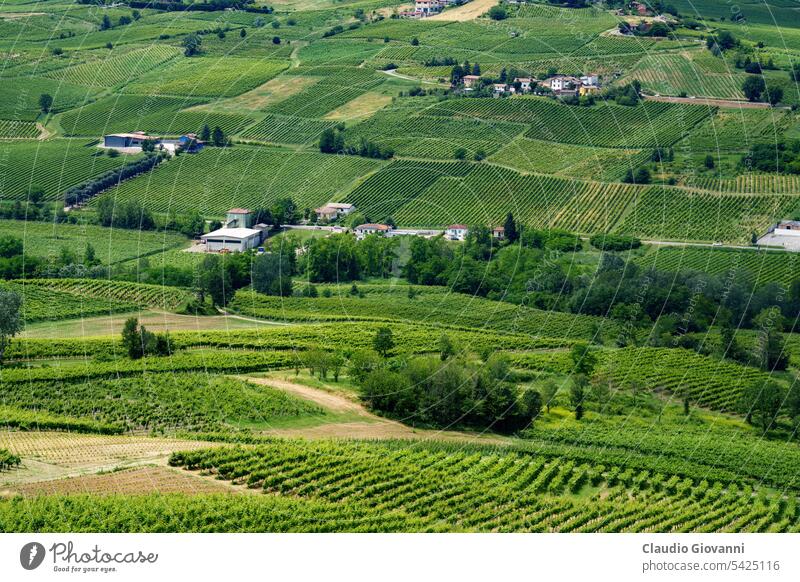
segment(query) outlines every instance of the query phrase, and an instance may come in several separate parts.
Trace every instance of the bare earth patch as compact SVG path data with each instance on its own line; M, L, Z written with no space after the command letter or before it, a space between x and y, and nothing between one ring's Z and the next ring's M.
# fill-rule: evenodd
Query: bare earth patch
M393 97L377 93L368 92L330 112L325 117L325 119L334 120L346 120L363 119L372 115L379 110L391 103Z
M240 491L227 482L202 477L197 474L162 466L148 466L107 473L95 474L26 484L13 487L14 492L27 496L78 494L137 494L160 493L209 494L218 493L234 493Z
M306 76L279 76L252 90L237 96L208 104L199 105L189 110L241 113L242 110L256 112L262 110L266 107L284 100L315 84L320 77Z
M493 6L498 5L498 0L473 0L463 5L449 10L446 10L441 13L428 18L425 20L444 21L467 21L476 19L483 15Z
M330 423L311 427L291 429L274 429L264 432L276 436L309 438L313 439L328 438L385 439L443 440L449 441L473 442L497 444L508 443L509 439L497 435L440 430L416 429L396 421L380 417L369 412L362 404L342 395L276 378L261 378L241 377L250 382L283 390L295 396L309 400L333 412L356 414L365 418L364 422Z
M165 464L170 454L179 450L191 450L218 446L213 443L198 441L140 436L114 436L79 434L60 432L28 432L6 431L0 433L0 448L5 448L22 458L22 467L0 474L0 484L25 483L93 473L103 470L109 470L122 466L135 466L145 464Z
M699 105L707 105L728 108L742 109L749 108L768 108L772 107L768 103L760 102L752 102L741 100L734 100L718 99L698 96L697 98L670 96L648 96L644 97L648 100L672 103L685 103Z
M189 331L238 329L272 325L268 322L231 315L207 316L182 315L167 312L151 311L143 311L131 313L123 313L106 316L70 320L36 323L27 327L20 337L29 338L48 338L81 337L119 335L127 317L137 317L142 325L153 331Z

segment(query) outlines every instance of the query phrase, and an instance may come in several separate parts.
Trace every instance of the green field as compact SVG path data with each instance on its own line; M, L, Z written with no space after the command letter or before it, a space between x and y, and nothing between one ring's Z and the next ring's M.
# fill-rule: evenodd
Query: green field
M679 12L675 26L656 26L619 4L498 1L506 16L474 0L432 19L401 18L399 0L284 0L237 6L219 2L180 6L11 0L0 7L0 306L4 315L0 351L0 532L586 532L800 532L800 454L797 447L800 289L796 253L743 247L777 221L800 217L800 93L790 71L800 60L800 11L794 0L675 2L650 9ZM188 240L217 227L230 208L259 209L259 221L275 226L251 253L201 252ZM166 138L208 132L201 152L121 154L98 147L104 135L136 131ZM367 223L436 229L464 223L472 233L464 240L378 235L359 240L337 227ZM599 90L575 99L543 89L543 81L556 75L599 76ZM761 75L768 90L759 108L746 108L743 82ZM313 210L329 202L353 203L357 211L330 224ZM530 76L535 81L525 95L494 87ZM735 37L718 51L706 42L725 30ZM65 193L80 190L84 199L65 209Z

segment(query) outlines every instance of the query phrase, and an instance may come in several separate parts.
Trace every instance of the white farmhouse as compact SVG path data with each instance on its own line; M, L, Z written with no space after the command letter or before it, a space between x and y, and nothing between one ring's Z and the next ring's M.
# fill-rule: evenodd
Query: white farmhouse
M356 210L354 204L342 203L328 203L323 206L315 209L315 212L318 220L326 220L330 221L349 214Z
M468 234L468 226L463 224L452 224L447 227L445 233L446 238L452 240L456 240L461 241L465 240Z
M360 225L354 229L356 234L357 239L361 240L368 235L377 233L384 234L388 234L392 229L392 227L382 224L367 223Z

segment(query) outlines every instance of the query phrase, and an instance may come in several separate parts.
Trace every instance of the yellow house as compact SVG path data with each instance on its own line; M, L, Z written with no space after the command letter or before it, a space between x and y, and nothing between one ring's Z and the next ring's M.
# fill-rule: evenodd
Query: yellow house
M579 95L582 96L599 92L599 87L595 85L581 85L579 88Z

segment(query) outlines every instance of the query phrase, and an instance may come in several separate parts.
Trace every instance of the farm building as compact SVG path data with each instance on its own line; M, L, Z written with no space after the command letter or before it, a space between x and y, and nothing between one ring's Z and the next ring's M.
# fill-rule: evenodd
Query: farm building
M324 220L331 221L347 215L354 211L356 207L352 204L342 203L329 203L314 210L318 220Z
M468 226L463 224L452 224L447 227L445 232L446 238L451 240L455 240L464 241L468 233Z
M236 228L229 228L225 227L201 236L208 252L219 252L223 251L240 252L250 249L256 248L262 241L263 231L259 229L247 228L242 227Z
M777 224L774 231L776 234L796 236L800 236L800 221L794 220L785 220L787 221L782 221Z
M480 75L465 75L462 79L463 83L466 88L472 88L480 79Z
M196 134L190 133L179 137L176 139L166 139L159 141L169 150L174 151L179 148L184 152L189 153L196 153L202 150L205 144L205 143L198 138Z
M492 234L493 238L500 240L503 240L505 237L505 228L502 226L498 226L493 229Z
M141 131L134 132L128 133L109 134L104 136L104 147L109 148L141 148L143 143L148 140L158 142L160 138L156 136L151 136Z
M358 239L362 239L366 236L372 234L380 233L381 234L385 234L389 233L393 227L383 224L366 223L359 226L354 229Z
M235 228L249 228L252 224L252 218L250 209L234 208L228 211L226 216L225 227L230 229Z

